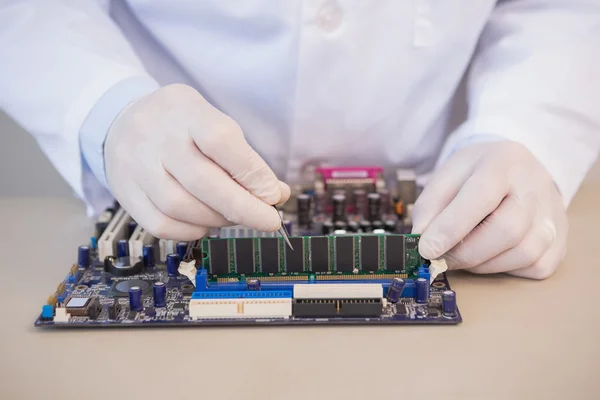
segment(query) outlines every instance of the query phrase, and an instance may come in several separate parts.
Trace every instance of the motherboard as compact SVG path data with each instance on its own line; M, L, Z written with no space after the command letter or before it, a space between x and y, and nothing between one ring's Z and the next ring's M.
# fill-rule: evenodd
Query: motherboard
M78 247L77 258L66 277L43 305L35 325L41 327L198 326L342 324L454 324L462 322L454 293L444 273L436 274L431 261L423 259L418 252L419 235L411 234L411 210L417 194L413 173L403 170L397 171L394 188L384 182L382 169L377 167L318 168L311 182L295 189L293 197L280 212L285 227L291 234L288 244L278 233L257 231L241 225L215 229L207 236L191 242L178 242L153 238L118 205L105 211L96 223L96 232L87 244Z

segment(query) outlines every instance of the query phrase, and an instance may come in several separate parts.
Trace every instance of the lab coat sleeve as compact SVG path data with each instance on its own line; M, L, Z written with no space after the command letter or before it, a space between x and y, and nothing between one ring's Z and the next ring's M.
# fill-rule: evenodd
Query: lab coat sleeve
M600 0L515 0L499 2L483 32L473 60L467 83L467 91L469 110L467 119L448 139L440 155L438 166L459 148L475 142L494 140L509 140L519 142L526 146L551 174L568 205L597 156L600 145Z
M111 196L99 183L104 183L102 148L107 129L119 110L114 106L123 106L157 87L157 83L145 70L132 48L108 14L105 2L93 0L1 0L0 8L0 107L35 137L43 151L78 195L88 203L88 211L97 211L94 206Z

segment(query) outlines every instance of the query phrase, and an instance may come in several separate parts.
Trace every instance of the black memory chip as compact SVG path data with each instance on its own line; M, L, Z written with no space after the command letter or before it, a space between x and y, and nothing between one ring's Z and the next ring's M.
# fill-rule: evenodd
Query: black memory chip
M285 249L286 253L286 272L302 272L304 268L303 245L303 238L290 238L290 241L294 249L293 251L286 243Z
M229 265L228 242L226 239L214 239L209 241L210 253L210 272L213 274L229 274Z
M336 270L343 272L352 272L354 268L354 241L353 237L348 237L338 236L335 238L336 258Z
M329 269L329 245L327 237L310 237L311 261L311 270L314 272L327 272Z
M386 243L385 247L386 261L386 269L391 270L403 271L404 269L405 258L404 255L404 236L396 235L388 235L385 237Z
M261 271L264 273L275 273L279 272L279 239L275 238L260 238L261 258Z
M235 239L236 265L236 271L241 274L248 274L254 272L254 254L253 239Z
M361 267L362 271L374 271L378 270L379 266L379 236L361 236L360 249L361 247Z

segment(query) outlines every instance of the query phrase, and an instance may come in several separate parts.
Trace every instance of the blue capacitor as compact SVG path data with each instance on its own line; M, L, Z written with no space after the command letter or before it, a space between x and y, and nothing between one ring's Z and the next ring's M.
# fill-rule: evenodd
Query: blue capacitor
M127 227L127 236L129 239L132 235L137 226L137 222L132 220L128 222Z
M167 255L166 261L167 271L169 276L174 277L178 276L178 270L180 262L180 258L178 254L174 253Z
M400 300L402 292L406 284L404 280L400 278L393 278L388 289L387 296L386 295L387 300L391 303L396 303Z
M161 307L165 307L166 305L166 284L163 282L158 281L153 284L154 307L158 308Z
M129 255L128 241L124 239L117 241L117 257L128 257Z
M154 253L154 249L153 245L149 244L145 244L142 249L142 253L143 263L145 268L153 268L155 265Z
M425 303L428 301L429 293L429 281L426 279L422 278L418 278L416 281L416 302L419 303Z
M179 256L180 260L184 260L187 251L188 243L183 241L181 242L176 243L176 252Z
M129 290L129 295L130 309L133 311L142 311L143 309L142 298L142 289L138 286L132 286Z
M97 238L93 236L90 239L90 244L92 249L97 249Z
M249 279L245 282L247 282L247 290L251 290L256 291L260 290L260 280L258 279Z
M456 293L451 290L447 290L442 293L442 300L443 316L447 318L452 318L456 317L457 313L456 297Z
M83 245L78 247L78 266L84 268L85 268L89 267L90 263L90 247L86 245Z

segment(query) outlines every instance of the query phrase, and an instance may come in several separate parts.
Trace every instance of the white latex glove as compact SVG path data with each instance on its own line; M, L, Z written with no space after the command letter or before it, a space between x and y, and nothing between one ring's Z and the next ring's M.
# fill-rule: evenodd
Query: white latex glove
M212 227L240 224L264 231L277 231L281 223L278 213L272 206L286 201L291 193L289 187L278 179L262 158L250 147L237 123L208 103L199 93L189 86L177 84L164 87L127 107L112 124L105 143L105 156L107 180L114 196L130 215L152 235L161 238L181 240L192 240L200 238Z
M494 142L469 145L457 151L434 174L413 208L413 233L422 233L419 248L420 254L427 259L435 259L443 256L450 269L466 269L475 273L490 273L507 272L512 275L536 279L542 279L551 275L565 256L568 223L563 200L548 172L524 146L513 142Z

